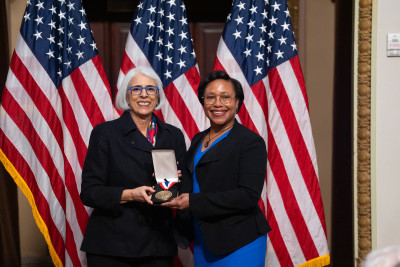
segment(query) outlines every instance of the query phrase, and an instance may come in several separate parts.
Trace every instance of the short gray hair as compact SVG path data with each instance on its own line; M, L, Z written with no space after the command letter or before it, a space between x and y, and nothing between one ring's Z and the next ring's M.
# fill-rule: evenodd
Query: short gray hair
M142 74L154 80L159 90L159 95L158 93L159 99L157 106L156 104L155 111L161 108L165 102L166 97L163 89L163 85L161 80L157 74L156 74L152 68L148 67L136 67L129 70L123 80L116 96L115 104L117 108L121 110L126 111L131 109L127 101L127 93L129 84L132 79L138 74Z
M368 254L365 260L362 264L362 267L396 267L400 266L400 246L394 245L372 251Z

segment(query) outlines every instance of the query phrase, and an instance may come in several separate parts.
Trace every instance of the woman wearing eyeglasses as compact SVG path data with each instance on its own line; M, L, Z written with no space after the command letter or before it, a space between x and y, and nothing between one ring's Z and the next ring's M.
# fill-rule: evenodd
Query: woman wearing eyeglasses
M159 267L170 266L174 256L177 252L177 247L173 237L173 216L171 210L164 207L152 206L151 195L154 191L152 187L155 183L151 153L152 149L174 149L177 161L182 163L186 147L182 132L177 128L159 120L153 111L160 109L165 100L162 82L155 72L150 68L141 67L130 70L126 75L116 97L116 106L125 112L118 119L95 126L91 135L87 154L82 172L81 199L85 205L94 208L88 223L81 248L87 255L88 266L155 266Z
M260 136L243 126L235 120L235 114L239 111L244 99L243 89L240 83L222 71L214 71L201 82L198 89L199 102L203 105L205 114L210 120L210 128L194 136L190 147L185 156L185 173L189 173L190 179L182 178L181 191L191 193L184 193L170 202L161 205L181 210L177 214L177 239L179 246L186 248L194 236L194 260L195 266L231 267L238 266L264 267L265 259L267 236L270 227L258 205L265 178L267 158L265 142Z

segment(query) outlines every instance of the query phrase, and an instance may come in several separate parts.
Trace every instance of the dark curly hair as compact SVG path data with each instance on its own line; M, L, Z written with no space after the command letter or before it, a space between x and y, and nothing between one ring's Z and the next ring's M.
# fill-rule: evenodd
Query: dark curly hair
M203 100L205 89L208 85L210 83L215 80L220 79L224 80L229 81L232 83L235 93L236 97L239 101L238 108L236 112L237 113L238 113L240 109L244 99L244 94L243 89L241 83L237 80L233 78L231 78L225 71L219 70L217 70L210 73L204 78L201 81L198 87L198 98L201 104L204 106L204 98Z

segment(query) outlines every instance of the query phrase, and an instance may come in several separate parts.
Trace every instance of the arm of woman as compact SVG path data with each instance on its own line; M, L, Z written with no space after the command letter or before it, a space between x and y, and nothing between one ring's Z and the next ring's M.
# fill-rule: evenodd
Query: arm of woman
M121 186L110 186L108 174L109 172L108 168L110 151L109 144L107 140L107 125L97 125L92 131L85 161L82 172L82 180L80 197L84 205L118 214L122 211L120 204L131 201L146 202L152 205L149 194L155 191L153 188L147 186L143 186L132 189L127 189Z
M190 210L197 219L213 219L230 215L241 214L244 212L251 212L257 207L264 183L266 171L267 155L265 143L262 137L253 135L253 138L248 137L243 139L241 146L239 158L238 177L238 188L221 192L189 194L189 200Z

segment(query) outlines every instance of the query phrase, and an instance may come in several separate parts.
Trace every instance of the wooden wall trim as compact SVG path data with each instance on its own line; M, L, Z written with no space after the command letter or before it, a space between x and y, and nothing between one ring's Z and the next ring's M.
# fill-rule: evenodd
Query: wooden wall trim
M371 217L371 62L372 18L372 0L359 0L359 7L358 45L358 55L357 106L357 198L358 237L358 249L357 264L359 267L368 253L372 250Z

